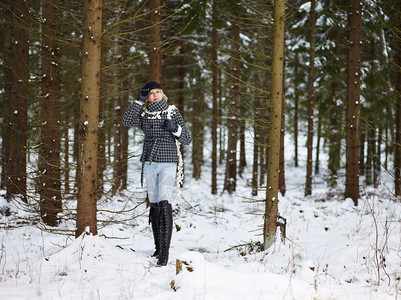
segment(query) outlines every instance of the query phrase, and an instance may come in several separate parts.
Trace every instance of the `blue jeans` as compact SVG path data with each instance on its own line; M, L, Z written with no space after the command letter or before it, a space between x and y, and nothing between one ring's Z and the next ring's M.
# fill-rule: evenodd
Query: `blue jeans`
M165 163L145 162L144 167L144 175L145 181L147 188L149 200L152 203L157 203L161 201L166 200L171 203L174 198L175 191L176 173L177 163Z

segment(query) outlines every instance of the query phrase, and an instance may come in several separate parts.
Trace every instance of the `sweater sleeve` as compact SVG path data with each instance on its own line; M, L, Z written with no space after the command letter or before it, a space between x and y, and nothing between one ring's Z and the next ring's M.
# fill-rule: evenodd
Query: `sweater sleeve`
M142 117L141 115L143 111L142 108L143 105L138 102L139 101L134 101L132 104L124 114L124 115L121 121L125 126L130 127L141 127L142 121Z
M174 116L174 118L177 123L181 128L181 135L178 137L176 137L180 143L180 144L185 145L189 145L192 141L191 135L184 121L182 116L178 110L176 110L176 112Z

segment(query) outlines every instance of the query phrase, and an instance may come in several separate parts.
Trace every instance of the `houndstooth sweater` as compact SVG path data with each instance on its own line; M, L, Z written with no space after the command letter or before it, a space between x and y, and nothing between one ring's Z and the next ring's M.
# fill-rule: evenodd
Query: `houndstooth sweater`
M182 128L180 137L175 137L172 133L164 130L162 126L167 118L169 105L164 99L147 105L147 110L144 110L143 106L137 102L133 102L122 118L122 122L125 126L141 128L145 136L141 161L144 162L178 162L178 156L177 152L176 139L183 145L188 145L192 141L191 136L178 109L174 107L171 114L171 118Z

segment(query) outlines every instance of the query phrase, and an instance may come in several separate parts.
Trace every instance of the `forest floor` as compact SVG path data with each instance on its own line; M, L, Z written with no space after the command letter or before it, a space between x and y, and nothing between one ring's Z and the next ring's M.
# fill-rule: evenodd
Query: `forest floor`
M231 196L225 193L210 195L210 177L205 171L201 180L187 179L182 191L182 199L174 204L174 227L169 264L165 267L156 267L154 258L150 257L154 250L151 229L148 223L148 210L143 202L143 192L135 182L125 193L99 202L99 232L98 236L84 235L77 239L61 230L74 230L75 222L66 221L60 224L58 233L45 229L38 221L20 222L35 217L12 204L10 217L1 216L0 289L0 299L224 299L401 299L401 205L395 202L387 188L391 184L390 180L364 192L357 207L348 199L342 199L340 191L327 191L325 175L314 176L313 196L304 197L303 169L290 167L286 171L287 193L280 197L279 212L287 221L285 244L280 242L279 235L276 244L266 252L261 251L264 203L254 200L263 200L265 195L263 189L253 198L248 183L252 173L246 173L238 181L236 193ZM176 275L176 259L184 260L190 265ZM137 179L138 170L133 168L131 177ZM9 205L1 197L0 206ZM105 210L124 211L117 214Z

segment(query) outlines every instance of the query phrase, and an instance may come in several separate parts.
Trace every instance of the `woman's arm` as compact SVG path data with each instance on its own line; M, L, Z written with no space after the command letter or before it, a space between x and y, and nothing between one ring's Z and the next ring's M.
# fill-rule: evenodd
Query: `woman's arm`
M176 112L174 115L174 119L178 126L178 131L174 134L178 140L182 145L189 145L192 141L191 135L182 117L182 116L178 110L176 110Z
M125 112L123 117L121 121L125 126L132 127L141 127L142 119L141 115L143 111L142 106L143 108L143 104L144 103L137 100L132 103L132 104L126 112Z

